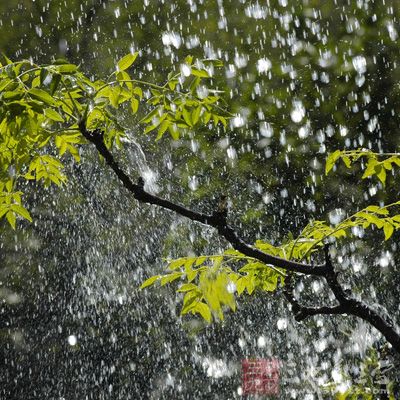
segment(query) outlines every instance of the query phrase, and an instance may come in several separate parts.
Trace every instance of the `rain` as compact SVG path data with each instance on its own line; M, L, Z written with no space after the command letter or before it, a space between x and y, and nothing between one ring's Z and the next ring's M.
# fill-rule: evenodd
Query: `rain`
M9 0L0 4L0 51L12 61L28 60L33 64L48 65L62 59L76 65L90 80L105 79L117 70L118 61L127 54L139 54L128 73L136 80L164 86L170 74L176 75L178 91L202 68L208 76L193 90L200 102L211 96L221 97L220 112L230 113L226 121L199 123L176 139L167 132L158 140L156 131L146 133L142 120L152 109L150 87L142 86L143 96L136 115L125 106L114 113L124 131L121 148L111 150L122 169L135 182L142 180L146 192L208 216L222 210L237 236L252 247L263 241L276 249L289 243L307 243L302 234L310 222L325 221L326 227L337 227L371 204L382 208L399 201L400 136L399 97L400 62L399 49L400 10L396 0L269 0L261 1L239 0ZM295 307L285 296L286 280L279 281L274 291L258 287L239 295L239 281L228 281L225 293L236 298L235 310L224 305L222 321L214 312L211 324L194 312L181 315L184 293L177 290L184 280L139 289L150 276L166 274L169 260L222 254L233 246L216 229L153 204L140 203L122 184L92 144L79 146L79 163L69 156L62 158L68 180L60 186L44 186L30 180L22 180L18 187L34 222L18 218L15 231L5 218L0 218L0 399L87 399L222 399L267 398L320 400L329 399L400 399L400 355L383 334L365 320L343 312L337 315L314 314L298 322ZM330 236L326 240L337 276L345 294L370 306L400 336L399 275L399 206L378 218L393 218L392 232L374 223L349 227L346 237ZM293 274L292 297L306 307L335 306L337 299L323 276ZM335 151L365 151L359 158L337 159L327 174L326 159ZM368 176L368 152L393 158L392 164L375 167ZM301 260L313 266L326 262L322 248ZM265 386L249 380L249 367L263 368ZM0 165L0 177L15 178L17 171ZM0 151L5 147L0 124ZM0 89L1 119L4 99ZM52 77L42 83L49 88Z

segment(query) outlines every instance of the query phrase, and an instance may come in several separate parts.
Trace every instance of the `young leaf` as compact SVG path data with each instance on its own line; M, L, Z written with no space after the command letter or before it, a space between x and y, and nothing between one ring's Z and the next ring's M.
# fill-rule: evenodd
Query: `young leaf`
M340 150L336 150L336 151L332 153L327 157L325 170L326 176L333 167L336 161L337 161L341 154L341 152Z
M133 97L132 96L131 103L131 108L134 115L138 110L139 104L139 100L137 98Z
M198 313L202 316L202 318L208 322L209 323L211 323L212 317L211 311L208 305L202 302L198 302L192 310L193 313L197 312Z
M19 205L15 204L12 204L10 208L16 213L17 213L24 218L31 222L32 222L32 217L31 217L29 212L23 207Z
M55 105L55 101L51 95L43 90L37 88L33 88L28 91L28 92L31 96L32 97L47 104L52 106Z
M119 71L123 71L129 68L137 58L138 54L136 51L134 54L128 53L130 54L128 54L118 61L118 67Z
M149 278L145 281L144 281L140 287L140 289L143 289L154 284L157 280L161 278L161 275L156 275Z
M393 225L389 222L385 222L383 227L385 236L385 240L388 240L392 235L394 231L394 229Z
M181 292L187 292L192 290L196 290L197 288L197 286L191 283L186 283L188 284L184 284L176 291Z
M16 228L16 218L14 212L10 211L8 211L6 215L6 218L11 226L15 231Z
M54 109L48 108L44 110L44 112L45 116L54 121L59 122L64 122L64 120L60 114L56 111Z

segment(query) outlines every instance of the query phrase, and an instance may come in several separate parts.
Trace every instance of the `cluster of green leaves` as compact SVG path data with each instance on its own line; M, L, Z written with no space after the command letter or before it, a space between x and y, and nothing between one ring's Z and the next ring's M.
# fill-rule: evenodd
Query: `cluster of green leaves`
M179 284L177 292L184 293L181 316L189 313L201 315L207 322L211 322L213 317L218 320L224 320L224 309L236 310L236 298L247 292L250 296L256 290L272 292L276 290L279 285L283 283L284 272L276 268L264 264L255 259L248 257L230 248L220 255L211 255L195 257L186 257L173 260L168 263L168 274L151 276L142 284L141 289L158 283L162 286L179 279L184 282Z
M337 150L329 155L326 162L326 174L328 174L333 168L338 160L342 160L344 164L347 168L351 168L353 164L363 158L366 158L366 167L362 179L368 178L376 175L383 185L386 183L387 171L391 171L395 166L400 167L400 153L375 153L369 150L363 149L359 149L357 150L343 151Z
M141 289L158 283L162 286L177 280L181 280L176 292L184 293L181 316L189 313L201 315L207 322L211 322L213 315L216 319L223 320L223 312L225 308L236 311L236 297L240 297L245 292L250 295L257 290L273 292L284 282L285 271L250 258L233 249L229 249L220 255L214 255L179 258L168 263L168 273L150 277L142 284ZM352 237L354 228L359 227L364 228L375 227L383 230L386 240L391 237L395 229L400 229L400 215L390 216L390 210L400 207L400 201L383 207L371 205L345 219L336 225L330 225L324 221L312 221L305 227L296 239L290 233L280 246L275 246L263 240L256 240L255 247L268 254L290 260L310 260L311 254L315 252L329 240L337 240Z
M163 87L156 87L153 84L150 88L151 96L148 103L155 107L144 117L141 122L149 124L145 131L147 133L157 130L157 140L161 139L165 132L169 132L173 139L179 139L181 133L201 124L206 126L211 120L216 127L220 122L225 128L229 114L222 108L217 105L221 100L218 95L219 91L208 89L204 84L204 79L212 78L207 70L212 71L215 66L218 67L222 65L219 60L206 60L193 62L193 58L189 55L185 60L181 67L181 72L174 74L172 71L168 76L168 80ZM182 96L180 92L176 92L177 87L183 88L185 94Z
M297 239L285 246L290 246L291 252L294 258L302 260L309 257L311 253L321 246L330 238L339 239L353 237L354 228L359 227L363 229L372 228L382 229L384 234L385 240L388 240L396 230L400 229L400 214L393 213L393 209L395 210L400 208L400 201L384 206L371 205L351 215L336 225L331 225L323 221L311 221L303 230Z
M181 316L189 313L201 315L207 322L211 321L213 316L222 321L224 308L236 310L235 294L237 298L246 291L250 296L256 289L273 292L279 287L279 283L283 284L284 271L262 263L257 260L249 258L234 250L228 250L221 255L205 256L178 259L170 262L168 268L171 272L164 275L153 276L146 280L141 287L144 288L159 283L163 285L179 279L181 282L176 291L184 293L183 304ZM350 238L361 231L354 228L366 229L370 228L383 230L385 240L389 239L396 230L400 229L400 214L396 213L400 207L400 201L385 206L371 205L349 216L334 226L324 221L316 220L312 221L305 227L296 239L290 233L280 246L275 246L263 240L258 240L254 246L266 253L288 260L306 260L310 261L311 255L328 241ZM346 166L350 168L352 164L362 157L367 157L367 167L363 178L376 174L384 184L386 175L382 175L382 170L390 170L394 164L400 165L400 155L394 154L381 155L363 149L353 151L336 151L328 157L326 165L326 174L332 169L338 159L342 159ZM381 156L387 156L386 160L378 161Z
M127 54L118 62L115 70L104 80L96 80L87 76L75 65L60 59L49 65L37 65L28 60L13 62L4 56L4 65L0 63L0 217L5 216L14 229L17 216L31 220L29 213L22 204L21 199L22 192L18 188L18 182L22 179L40 182L47 186L51 184L60 185L66 181L62 157L70 154L76 162L80 162L79 145L86 143L79 126L83 120L88 130L103 132L106 147L121 146L121 139L126 135L126 131L119 121L117 110L128 109L132 114L136 114L142 99L147 105L144 109L147 114L141 122L148 126L145 130L146 133L158 128L158 140L168 128L173 139L178 139L182 132L199 124L207 124L211 117L215 124L221 123L226 126L226 120L219 105L220 99L217 93L210 90L204 82L211 76L199 61L195 64L191 58L186 58L184 73L170 74L166 83L162 86L132 78L128 71L139 54ZM213 67L220 64L216 61L205 61Z

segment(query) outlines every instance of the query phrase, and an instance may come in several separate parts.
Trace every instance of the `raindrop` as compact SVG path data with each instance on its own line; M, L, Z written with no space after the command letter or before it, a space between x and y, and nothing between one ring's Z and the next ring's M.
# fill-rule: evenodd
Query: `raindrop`
M278 319L277 324L278 331L279 330L286 330L287 328L287 319L285 318L280 318L282 319Z
M182 64L180 68L181 70L182 75L186 77L190 76L191 72L191 68L190 66L186 64Z
M260 125L260 131L261 135L265 137L270 138L273 136L273 129L271 125L269 123L265 122L261 122Z
M162 35L162 43L166 46L172 46L178 49L179 48L180 48L182 41L181 37L178 33L174 32L164 32Z
M260 73L266 73L271 69L272 65L271 61L267 58L262 58L257 61L257 71Z
M246 6L245 12L246 16L256 19L265 19L267 15L267 11L266 7L261 7L257 2L256 4L250 5L247 8Z
M300 101L294 101L293 104L293 108L290 115L293 122L297 123L301 122L305 115L305 109L302 102Z
M265 347L267 342L265 336L259 336L257 340L257 345L259 348L263 348Z
M357 56L352 59L352 63L354 68L358 73L360 75L365 73L367 68L367 62L365 57L363 56Z
M245 124L245 120L243 116L239 114L234 117L232 121L232 124L234 128L238 128L244 126Z
M75 335L71 335L69 336L68 336L67 340L69 345L71 346L75 346L77 343L77 337Z

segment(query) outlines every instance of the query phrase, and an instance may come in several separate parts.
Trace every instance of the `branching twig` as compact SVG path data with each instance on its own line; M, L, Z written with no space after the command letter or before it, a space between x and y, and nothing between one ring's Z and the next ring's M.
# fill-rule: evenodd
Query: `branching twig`
M131 179L120 167L104 143L104 133L98 130L88 131L85 125L85 121L80 121L79 128L82 134L88 141L94 144L97 150L122 183L134 196L138 201L159 206L177 213L194 221L216 228L219 234L223 237L237 250L246 256L254 258L266 264L270 264L288 271L288 275L285 279L284 295L291 305L297 321L301 321L310 316L321 314L329 315L338 314L344 314L356 316L368 322L381 332L396 351L400 354L400 335L394 326L366 304L347 295L339 282L329 254L329 248L325 245L325 263L321 265L306 264L273 256L263 252L247 244L239 238L234 230L227 222L227 210L219 210L210 215L194 211L168 200L151 194L145 191L143 178L139 178L138 183L134 183ZM338 302L337 306L307 307L300 305L293 295L292 276L293 272L311 276L324 277Z
M134 183L131 179L120 167L110 152L105 145L103 139L103 133L100 131L90 131L86 130L84 122L81 122L79 127L82 134L86 139L95 145L99 153L105 160L123 184L134 196L139 201L159 206L177 213L194 221L199 222L217 229L219 234L225 238L236 250L249 257L255 258L266 264L270 264L282 268L307 275L322 276L326 275L326 269L325 265L314 265L291 261L278 257L270 255L245 243L227 223L225 213L217 211L210 215L194 211L168 200L151 194L145 191L143 186L140 182Z

